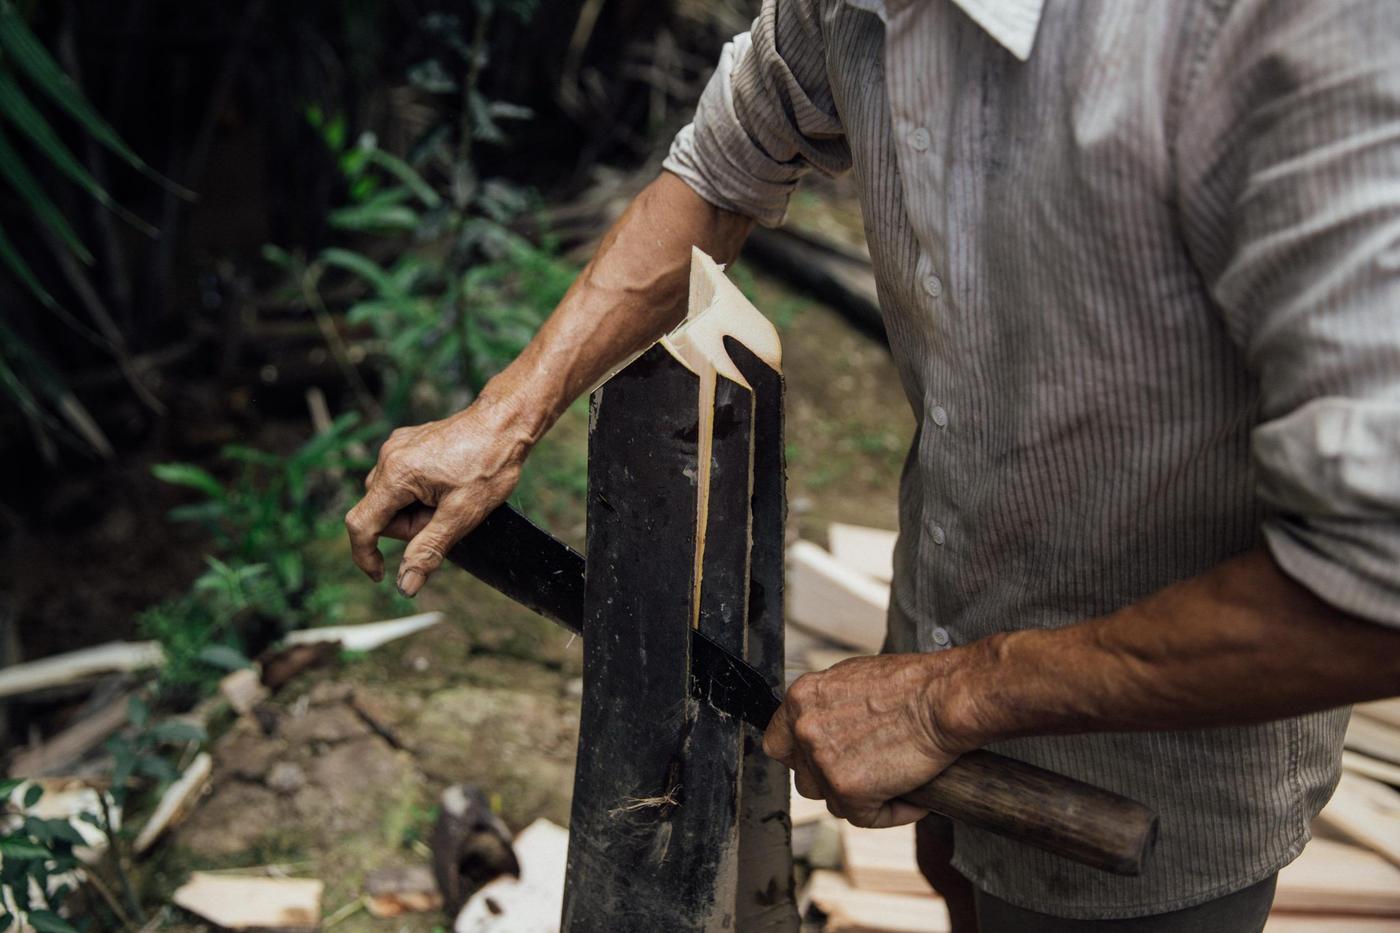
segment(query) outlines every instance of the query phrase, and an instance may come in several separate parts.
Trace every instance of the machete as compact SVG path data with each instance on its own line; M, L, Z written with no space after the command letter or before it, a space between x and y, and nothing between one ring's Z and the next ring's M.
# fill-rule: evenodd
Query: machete
M1158 817L1142 803L1071 778L984 750L965 753L927 784L902 796L900 800L1097 868L1122 875L1138 875L1155 841ZM583 637L585 558L507 505L501 505L448 553L448 560L510 598ZM691 693L697 700L763 731L782 702L780 696L760 672L694 628L690 629Z

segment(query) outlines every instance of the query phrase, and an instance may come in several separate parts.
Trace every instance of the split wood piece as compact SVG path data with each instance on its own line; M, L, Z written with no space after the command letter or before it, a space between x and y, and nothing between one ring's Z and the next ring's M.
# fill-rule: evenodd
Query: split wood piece
M501 877L484 886L473 895L456 918L453 933L553 933L560 929L560 917L564 899L565 871L569 850L569 832L548 820L538 819L514 839L513 846L520 863L520 877ZM615 917L613 923L595 929L618 929Z
M231 930L315 931L321 920L321 902L324 886L321 881L309 879L288 879L195 872L188 881L175 892L173 900L176 905L220 927Z
M249 714L258 704L268 698L270 691L262 684L260 671L254 668L244 668L230 673L220 680L219 691L232 709L239 715Z
M371 916L381 919L395 918L407 913L424 913L442 909L443 899L431 869L422 865L404 867L377 869L367 874L365 881L366 908Z
M1400 788L1400 765L1393 764L1353 751L1344 751L1342 755L1342 765L1345 770Z
M1397 925L1394 919L1369 917L1348 917L1275 911L1271 913L1262 933L1396 933Z
M1359 716L1386 724L1400 730L1400 697L1391 699L1375 701L1358 704L1353 709L1353 716Z
M20 753L13 758L9 766L9 774L14 777L36 777L61 774L69 771L90 752L125 725L128 720L127 706L129 695L126 695L72 725L38 746Z
M163 654L159 642L114 642L16 665L0 670L0 699L83 682L112 673L127 673L159 667L163 662Z
M884 643L890 588L843 564L819 546L799 540L787 550L787 609L790 621L849 647L871 654L878 653Z
M934 892L918 868L915 852L914 828L909 825L884 829L872 829L857 827L843 821L840 826L844 871L851 885L860 889L890 893L927 896Z
M1373 851L1400 868L1400 794L1386 785L1352 773L1344 772L1331 799L1319 814L1317 819L1349 840Z
M1380 719L1354 713L1348 724L1345 739L1345 747L1393 764L1400 765L1400 727L1392 726Z
M212 758L207 752L200 752L179 779L170 785L162 796L155 810L144 826L133 844L133 852L139 856L149 850L164 833L174 827L188 815L209 783L212 772Z
M1378 855L1363 848L1316 837L1307 846L1299 857L1279 872L1274 907L1278 911L1310 912L1400 917L1400 869Z
M770 603L781 553L781 533L768 540L768 528L780 528L780 453L758 450L757 444L780 446L776 407L765 407L763 430L757 415L780 382L776 332L698 250L692 264L690 315L680 327L613 377L593 398L590 437L584 684L563 923L566 930L610 929L624 914L635 927L695 932L734 925L741 913L753 929L795 930L783 778L773 790L763 774L744 776L744 766L760 755L753 731L690 698L689 628L695 626L736 654L755 660L776 685L780 678L782 622ZM749 350L746 379L725 338ZM752 548L751 524L764 529L763 547ZM743 789L764 784L746 810ZM763 816L779 830L746 825ZM744 858L744 886L739 883L741 850Z
M851 886L841 874L819 869L812 874L802 900L827 918L823 929L831 933L950 933L951 925L946 905L941 898L928 894L921 896L861 890Z
M391 620L351 625L318 627L291 632L285 639L286 645L311 644L322 642L339 642L344 650L365 652L436 625L443 620L443 613L434 611Z
M896 531L833 522L828 529L829 550L836 560L881 582L889 584L893 577L893 564L894 550L898 535Z

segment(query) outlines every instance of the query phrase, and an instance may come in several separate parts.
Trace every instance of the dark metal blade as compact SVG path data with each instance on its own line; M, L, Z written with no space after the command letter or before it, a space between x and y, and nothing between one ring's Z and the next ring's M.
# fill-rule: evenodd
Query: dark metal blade
M585 561L582 555L534 524L507 504L491 512L474 530L447 554L448 560L515 601L557 623L575 634L584 635L584 587ZM780 704L781 699L757 670L698 631L691 629L691 695L726 714L741 719L763 730Z

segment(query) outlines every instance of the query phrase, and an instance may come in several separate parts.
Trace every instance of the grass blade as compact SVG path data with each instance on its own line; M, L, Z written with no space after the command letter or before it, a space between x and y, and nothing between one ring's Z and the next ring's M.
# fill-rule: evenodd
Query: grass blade
M0 173L28 206L38 220L58 237L67 249L85 265L93 265L93 258L63 215L45 193L42 186L29 170L19 154L10 144L5 132L0 131Z
M9 0L0 0L0 48L29 79L75 120L95 139L128 164L156 182L186 198L194 197L191 192L165 178L149 166L122 140L117 132L91 105L71 78L48 53L32 32Z
M50 159L58 170L81 187L103 206L116 213L132 226L153 238L157 232L153 227L115 202L65 145L10 75L0 71L0 113L32 142L42 153Z

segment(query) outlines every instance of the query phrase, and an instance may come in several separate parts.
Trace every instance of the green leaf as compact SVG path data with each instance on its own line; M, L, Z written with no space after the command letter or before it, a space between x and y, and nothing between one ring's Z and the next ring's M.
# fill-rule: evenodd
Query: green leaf
M149 719L149 707L143 697L134 694L129 700L127 710L128 721L138 729L143 728Z
M51 161L56 169L82 188L99 203L116 213L132 226L154 238L156 229L116 203L72 153L10 75L0 70L0 113Z
M204 647L197 655L198 660L213 667L229 671L244 669L252 666L252 662L238 650L229 645L213 644Z
M181 720L167 720L157 725L150 730L151 737L157 741L175 744L187 742L204 742L207 738L207 734L204 729L193 723Z
M86 841L82 834L70 823L63 819L56 818L47 821L52 837L56 840L69 843L74 846L81 846L86 845Z
M0 226L0 260L44 307L54 310L60 308L57 302L39 282Z
M25 778L11 778L9 779L0 779L0 803L8 799L15 789L25 782Z
M83 264L90 265L95 260L61 212L47 195L41 183L32 174L17 151L11 145L6 135L0 130L0 174L7 179L12 187L44 226L48 227Z
M43 787L39 783L34 783L27 789L23 799L23 806L26 808L32 808L42 798L44 791Z
M410 232L419 226L419 215L411 208L400 204L384 203L372 200L363 204L337 209L327 214L327 221L333 229L352 232Z
M0 855L6 859L23 860L45 860L51 858L52 854L48 849L27 840L0 837Z
M4 911L3 905L0 905L0 933L9 930L13 923L14 919L13 915Z
M222 499L225 495L225 488L211 473L193 464L176 462L157 464L152 467L152 474L163 482L195 489L204 493L213 499Z
M371 150L370 160L412 191L427 208L432 209L442 205L442 198L422 176L404 160L379 148Z
M37 933L80 933L75 928L57 914L47 910L35 910L28 913L27 920Z
M382 267L364 255L341 248L328 248L320 253L320 261L329 266L345 270L363 279L385 297L395 296L397 292L393 279Z

